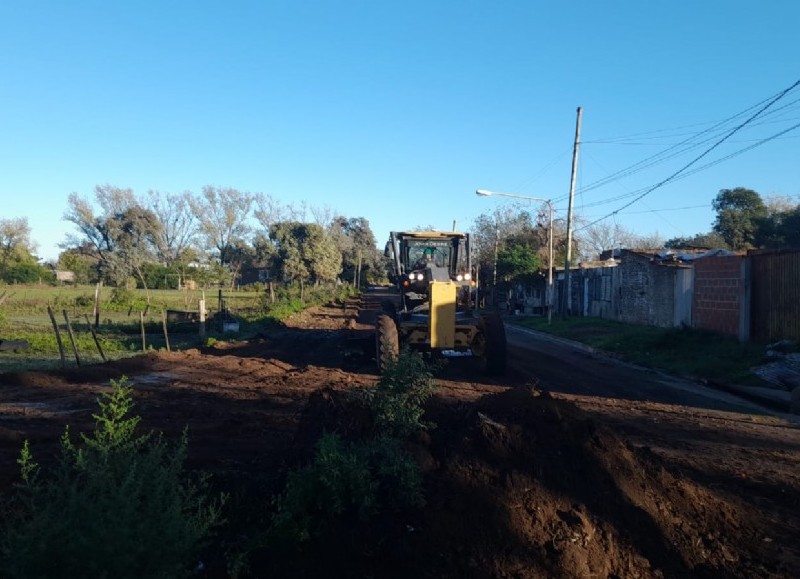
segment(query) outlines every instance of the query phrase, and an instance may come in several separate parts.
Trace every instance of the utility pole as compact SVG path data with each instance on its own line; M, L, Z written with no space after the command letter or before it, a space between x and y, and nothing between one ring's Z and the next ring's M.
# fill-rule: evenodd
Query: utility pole
M571 312L571 281L570 268L571 264L573 204L576 177L580 138L580 132L582 112L582 108L578 106L577 111L576 127L573 153L570 187L567 222L567 240L565 266L565 285L563 293L563 298L564 306L562 312L562 318L566 318Z

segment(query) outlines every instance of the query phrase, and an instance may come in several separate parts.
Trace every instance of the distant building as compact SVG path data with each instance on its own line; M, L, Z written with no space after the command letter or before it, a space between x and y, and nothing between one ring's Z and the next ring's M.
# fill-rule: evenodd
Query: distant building
M60 283L64 283L75 284L75 273L71 271L63 270L55 270L56 281Z

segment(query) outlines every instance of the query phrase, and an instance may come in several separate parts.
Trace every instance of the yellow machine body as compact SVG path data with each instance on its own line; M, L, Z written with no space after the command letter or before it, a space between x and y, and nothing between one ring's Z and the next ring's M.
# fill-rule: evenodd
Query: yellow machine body
M430 343L432 349L453 349L455 345L456 301L457 285L450 282L434 282L429 283L430 307L429 325Z

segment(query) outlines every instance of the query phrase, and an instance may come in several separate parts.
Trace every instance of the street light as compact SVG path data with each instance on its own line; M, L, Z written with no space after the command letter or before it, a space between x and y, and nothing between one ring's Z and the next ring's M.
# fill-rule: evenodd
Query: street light
M554 291L553 284L553 206L551 201L543 198L504 193L489 191L491 190L477 189L476 195L485 197L496 196L542 202L548 205L549 213L549 228L548 251L548 297L547 301L548 323L551 323L552 315Z

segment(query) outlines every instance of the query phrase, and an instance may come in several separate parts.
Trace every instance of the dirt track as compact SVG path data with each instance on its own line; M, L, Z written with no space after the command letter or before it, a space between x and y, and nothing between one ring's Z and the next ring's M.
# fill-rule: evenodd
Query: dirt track
M687 576L800 577L800 431L795 423L774 416L749 412L746 405L683 404L680 398L654 398L637 386L637 373L628 368L616 377L613 364L605 364L603 379L612 390L586 390L587 368L578 358L566 364L556 350L549 354L554 362L534 361L532 353L513 349L511 374L502 380L481 379L466 364L452 362L438 381L440 389L427 414L438 426L412 449L426 472L428 507L381 524L382 541L374 528L363 533L358 553L325 551L326 558L290 572L271 561L269 552L256 560L261 576L302 575L498 577L683 577ZM366 335L349 309L321 308L295 316L285 329L248 343L219 343L214 348L177 353L152 353L136 359L59 374L2 375L0 379L0 483L4 489L15 479L18 450L26 437L39 457L52 453L67 422L76 430L90 428L95 395L123 373L135 381L137 410L146 425L175 436L187 424L190 432L190 464L214 472L221 484L245 497L249 485L265 498L280 489L287 469L307 455L310 442L301 437L318 415L307 406L311 394L324 390L331 405L341 392L375 383L373 363L352 338ZM556 377L547 368L559 361L576 371Z

